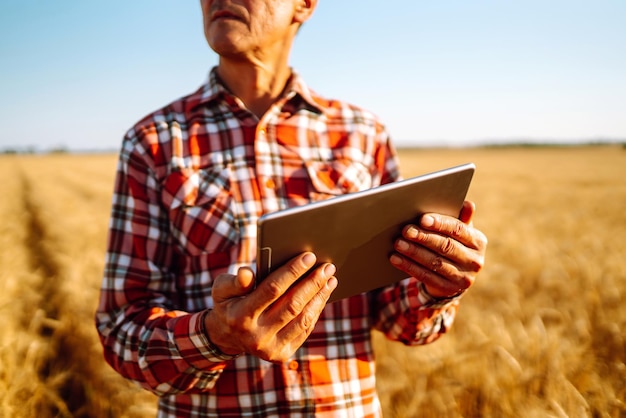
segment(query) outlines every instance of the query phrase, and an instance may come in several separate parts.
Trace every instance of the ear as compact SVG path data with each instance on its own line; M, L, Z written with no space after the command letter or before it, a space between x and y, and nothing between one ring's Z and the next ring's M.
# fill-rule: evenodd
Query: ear
M300 24L302 24L308 20L312 15L317 5L317 0L297 0L296 6L294 14L294 21Z

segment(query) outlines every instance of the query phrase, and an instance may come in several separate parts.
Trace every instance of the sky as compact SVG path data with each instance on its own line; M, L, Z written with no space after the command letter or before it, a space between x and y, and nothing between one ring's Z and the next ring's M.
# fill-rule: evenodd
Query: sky
M325 96L350 101L380 115L397 146L467 146L488 143L522 142L563 142L597 140L626 141L626 0L321 0L312 19L300 30L289 63L315 91ZM0 149L23 149L118 150L124 133L141 117L200 87L217 58L204 40L199 2L188 0L111 0L104 2L88 0L1 0L0 34Z

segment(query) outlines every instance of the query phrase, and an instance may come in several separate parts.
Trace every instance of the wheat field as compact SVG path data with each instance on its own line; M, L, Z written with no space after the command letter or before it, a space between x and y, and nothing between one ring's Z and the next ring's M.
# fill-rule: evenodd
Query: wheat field
M487 264L476 283L465 296L454 329L440 340L428 346L408 348L376 336L378 385L386 417L626 417L626 233L626 148L616 146L441 149L400 150L404 177L472 161L478 168L468 197L476 202L478 210L474 223L489 236ZM103 361L93 322L104 257L105 242L116 155L9 155L0 157L0 406L0 417L154 417L157 407L154 396L121 379Z

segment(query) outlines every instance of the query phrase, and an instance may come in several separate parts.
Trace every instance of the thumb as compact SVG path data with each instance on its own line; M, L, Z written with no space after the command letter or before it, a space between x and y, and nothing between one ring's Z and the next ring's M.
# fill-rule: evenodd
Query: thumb
M465 201L462 208L459 216L459 220L466 224L470 224L473 218L476 208L475 203L470 201Z
M255 274L250 268L246 267L240 267L235 278L236 283L243 293L242 295L248 294L249 292L253 290L255 282Z
M225 274L221 274L215 279L212 290L212 295L215 302L223 301L228 299L241 297L246 295L254 288L255 276L251 269L243 267L238 270L237 275Z

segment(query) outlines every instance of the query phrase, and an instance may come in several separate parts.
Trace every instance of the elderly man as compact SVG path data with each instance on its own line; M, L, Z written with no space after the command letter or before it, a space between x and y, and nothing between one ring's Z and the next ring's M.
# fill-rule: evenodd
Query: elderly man
M289 66L289 53L300 26L312 16L317 0L201 0L205 35L210 47L219 55L219 62L200 89L147 116L127 132L120 154L112 210L105 271L96 321L107 361L121 374L159 395L159 417L245 417L330 416L373 417L382 415L376 392L371 333L375 329L404 344L417 345L433 341L450 328L461 297L483 265L487 238L470 224L475 205L466 202L458 219L435 214L424 215L418 224L407 224L389 261L408 276L393 286L326 304L338 280L332 263L317 265L314 253L301 254L255 285L256 223L262 214L395 181L399 178L397 158L385 127L372 113L350 104L317 96Z

